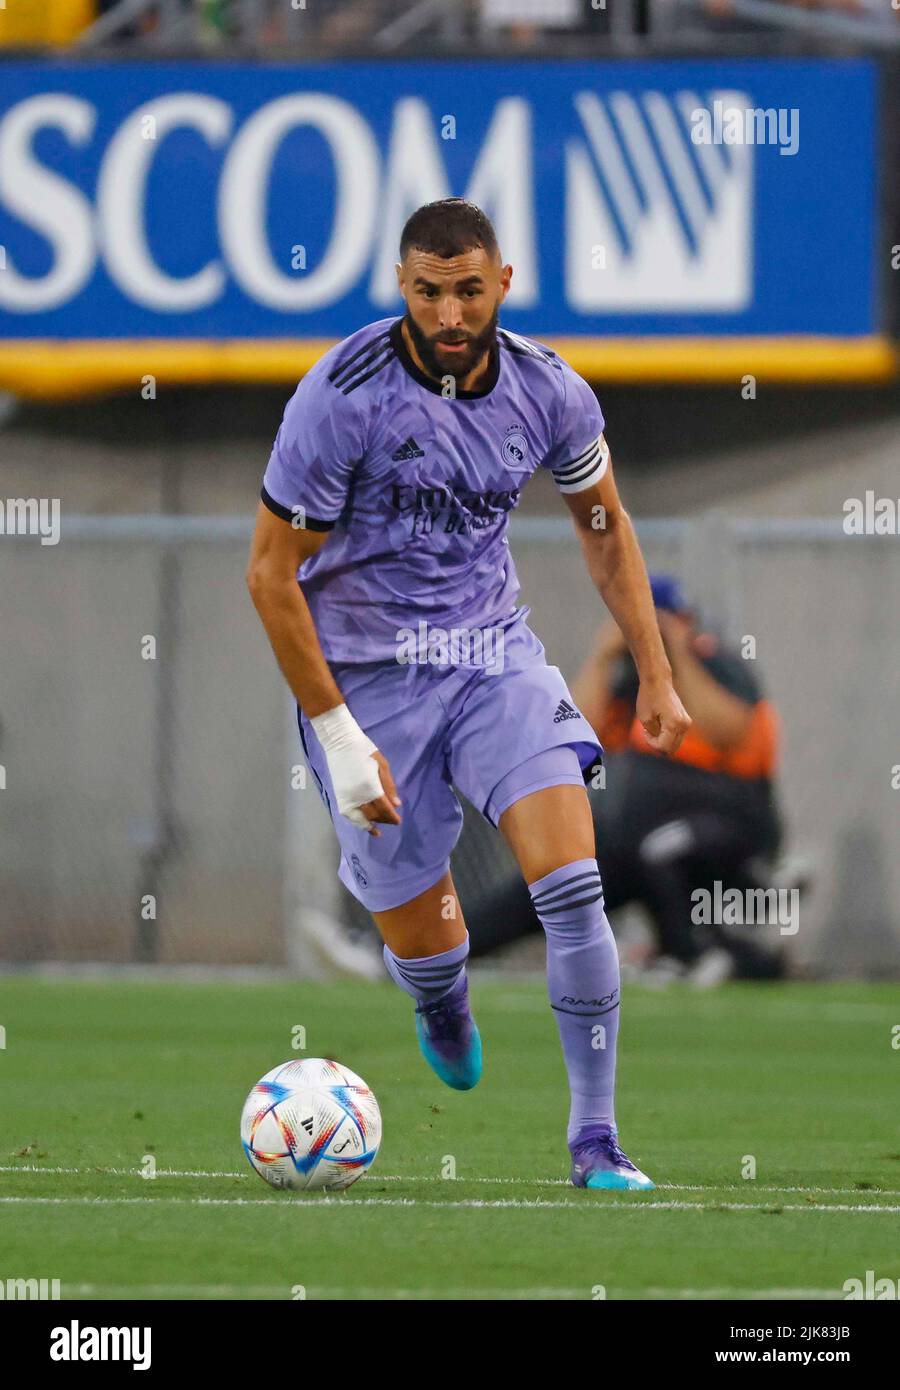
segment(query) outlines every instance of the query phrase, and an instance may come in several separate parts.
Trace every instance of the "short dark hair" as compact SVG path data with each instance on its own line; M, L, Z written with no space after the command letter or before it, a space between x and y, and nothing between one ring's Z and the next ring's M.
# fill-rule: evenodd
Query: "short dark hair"
M499 259L499 246L493 225L485 213L473 203L461 198L449 198L423 205L410 216L403 229L400 242L400 256L401 262L412 247L448 259L481 246L491 259Z

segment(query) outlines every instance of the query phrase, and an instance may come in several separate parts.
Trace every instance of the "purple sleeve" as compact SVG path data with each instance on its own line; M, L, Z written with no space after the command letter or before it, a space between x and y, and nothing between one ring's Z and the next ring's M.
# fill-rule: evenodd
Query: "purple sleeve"
M331 530L344 506L353 469L364 452L363 428L357 406L316 369L303 378L286 408L263 479L262 500L271 511L289 522L301 516L300 525L315 530Z
M568 364L563 363L564 400L554 443L543 462L543 466L551 470L560 492L578 493L601 480L606 470L609 454L603 435L604 417L592 389Z

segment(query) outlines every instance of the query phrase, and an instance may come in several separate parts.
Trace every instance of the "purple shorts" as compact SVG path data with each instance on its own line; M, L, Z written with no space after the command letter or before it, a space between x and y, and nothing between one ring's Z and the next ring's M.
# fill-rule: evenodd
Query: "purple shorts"
M464 818L454 786L495 826L502 812L523 794L561 783L583 784L582 771L599 762L603 752L589 723L577 708L559 669L546 663L544 647L525 621L530 609L520 608L503 633L502 661L494 665L405 665L397 663L331 664L331 670L354 718L388 761L401 799L401 825L380 824L377 838L338 815L325 756L306 716L298 710L303 748L330 814L341 846L340 880L370 912L384 911L407 902L438 882L447 870Z

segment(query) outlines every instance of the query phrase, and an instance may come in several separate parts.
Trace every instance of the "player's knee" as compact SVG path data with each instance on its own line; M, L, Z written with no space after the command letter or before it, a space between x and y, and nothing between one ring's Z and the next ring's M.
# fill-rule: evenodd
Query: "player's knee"
M595 941L598 932L609 932L609 926L604 910L602 883L596 858L586 856L579 860L562 865L528 884L534 908L547 934L562 933L574 946L580 936Z

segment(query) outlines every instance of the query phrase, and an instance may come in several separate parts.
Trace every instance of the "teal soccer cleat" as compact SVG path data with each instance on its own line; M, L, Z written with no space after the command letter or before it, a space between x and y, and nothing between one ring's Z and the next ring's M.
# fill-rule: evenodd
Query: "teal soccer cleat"
M585 1126L570 1146L572 1161L571 1181L578 1188L636 1191L650 1191L655 1189L655 1184L631 1162L618 1145L616 1130L608 1126Z
M446 1085L458 1090L468 1090L474 1087L480 1079L482 1070L482 1047L480 1035L469 1008L467 977L464 973L448 994L433 1003L418 1007L415 1012L417 1035L421 1052L431 1068Z

